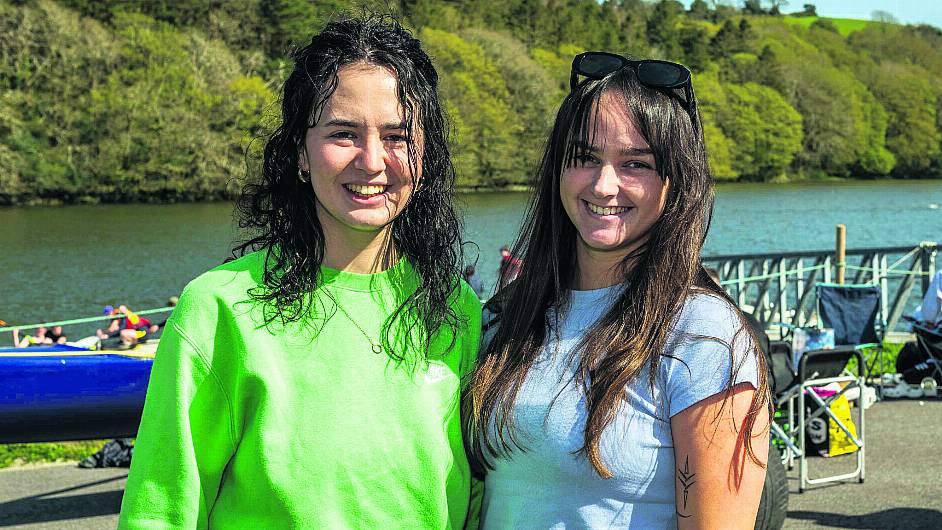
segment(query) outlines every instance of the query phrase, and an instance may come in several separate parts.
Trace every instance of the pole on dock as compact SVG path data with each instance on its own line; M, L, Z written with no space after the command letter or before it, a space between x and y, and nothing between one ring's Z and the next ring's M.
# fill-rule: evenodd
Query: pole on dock
M845 265L846 243L846 227L843 223L836 225L836 254L837 280L838 284L843 285L845 280Z

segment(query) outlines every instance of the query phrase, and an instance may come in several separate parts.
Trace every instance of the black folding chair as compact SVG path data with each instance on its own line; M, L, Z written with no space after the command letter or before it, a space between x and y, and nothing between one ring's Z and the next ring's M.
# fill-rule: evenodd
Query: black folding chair
M793 467L794 459L799 459L800 478L799 491L803 492L809 485L855 478L862 482L865 478L865 435L864 392L866 377L878 360L883 370L882 347L882 334L885 328L881 316L881 293L878 285L848 285L821 283L815 285L820 327L834 329L834 349L820 349L804 352L793 371L791 348L787 342L776 343L770 358L778 407L787 406L787 429L773 427L773 435L783 440L788 448L785 457L788 468ZM815 478L809 478L806 439L806 431L809 423L822 416L834 423L856 447L857 464L853 472ZM842 396L857 402L856 434L830 410L831 403ZM826 398L820 397L811 387L822 387L831 383L843 384L841 391ZM861 351L864 347L874 349L876 353L868 364ZM846 371L850 359L857 359L857 374ZM806 403L815 402L818 408L810 414L806 414Z
M875 353L866 365L865 377L872 372L878 361L881 375L884 371L882 342L886 326L881 317L881 302L882 298L880 286L869 284L840 284L820 283L815 286L818 303L818 313L822 327L834 329L835 346L853 346L859 350L870 349ZM877 383L882 397L882 382Z
M808 485L812 485L855 478L862 484L865 478L865 446L864 442L865 422L864 402L865 372L863 354L854 346L838 346L833 349L808 351L804 354L799 363L798 375L799 383L796 395L798 408L798 444L801 451L799 458L799 492L803 492ZM815 478L809 478L806 441L806 430L810 422L825 414L829 423L833 422L848 438L856 447L856 468L853 472ZM849 398L846 393L857 388L856 396L858 417L855 432L831 410L830 405L842 395ZM821 387L832 383L840 383L844 385L840 391L824 399L810 387ZM857 359L857 375L851 374L844 370L852 357ZM807 416L805 404L809 399L818 405L817 409Z
M782 453L783 463L792 469L794 458L801 456L801 449L796 445L792 435L794 419L793 399L790 399L790 392L796 387L798 380L797 374L792 368L792 348L790 343L786 341L771 341L766 352L767 364L769 371L769 383L777 410L781 410L783 405L787 405L788 413L784 418L784 426L778 421L773 421L771 425L771 436L781 442L786 448Z
M865 367L863 356L854 346L841 346L833 348L807 351L800 358L797 372L791 372L791 352L787 342L772 343L781 351L771 354L776 402L779 407L787 406L787 429L773 423L772 434L784 442L788 449L783 457L790 470L796 457L799 461L799 492L804 492L806 486L854 478L863 483L865 478L865 451L864 447L865 431L864 395ZM807 458L808 452L806 431L809 423L822 416L834 423L856 447L856 467L853 472L810 479ZM852 431L848 425L831 410L830 405L841 396L857 401L856 433ZM839 383L844 386L839 392L827 397L820 397L812 387L822 387L832 383ZM857 375L846 371L847 363L853 358L857 359ZM817 409L808 414L805 406L812 402L817 404ZM792 384L785 390L780 390L780 385L787 385L790 377L789 373L793 375ZM854 389L858 390L848 395ZM797 419L795 411L797 405Z

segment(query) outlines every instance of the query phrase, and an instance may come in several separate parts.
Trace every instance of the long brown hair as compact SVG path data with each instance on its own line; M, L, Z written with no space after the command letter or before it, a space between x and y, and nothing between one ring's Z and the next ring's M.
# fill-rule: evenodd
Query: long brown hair
M620 269L624 287L609 311L588 331L579 346L577 380L586 394L587 420L582 452L602 478L612 475L600 457L599 442L603 431L615 418L624 400L625 388L642 375L645 364L651 364L646 377L652 388L674 322L691 293L700 292L724 299L735 308L729 296L707 276L700 263L700 252L710 223L714 192L699 120L693 120L676 97L641 85L632 70L625 68L599 81L585 81L565 99L557 115L539 170L538 182L513 253L523 257L524 266L516 281L495 296L487 307L499 322L483 350L463 400L468 456L478 474L492 467L490 457L507 456L514 447L521 448L514 429L513 405L525 378L547 339L551 310L564 307L577 273L575 250L577 231L562 207L558 186L562 172L573 163L583 146L592 145L600 99L605 92L623 102L637 128L652 148L660 177L670 184L664 212L650 230L647 243L624 259ZM760 412L772 413L764 357L755 351L759 381L742 433L748 456L761 465L752 448L751 433ZM729 350L732 361L727 396L741 364L733 358L737 340L749 340L751 331L738 311L743 325L730 344L709 336L692 338L722 342Z

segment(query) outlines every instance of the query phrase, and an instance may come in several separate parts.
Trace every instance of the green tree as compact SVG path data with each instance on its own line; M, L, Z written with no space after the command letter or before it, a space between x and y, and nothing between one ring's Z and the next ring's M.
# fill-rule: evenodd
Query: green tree
M10 91L3 95L3 114L7 117L0 126L0 143L6 146L2 157L3 195L18 189L26 201L38 196L69 198L86 185L79 163L89 156L96 132L83 128L80 123L87 117L87 109L80 103L84 94L98 86L117 61L116 46L105 28L95 20L84 18L49 1L39 1L29 6L16 6L0 3L0 31L6 38L0 40L0 84Z
M685 25L681 28L679 40L683 53L683 60L685 65L694 70L702 70L710 64L711 60L709 46L709 39L707 29L700 25Z
M711 45L714 54L728 57L736 53L748 51L746 40L747 35L748 25L737 24L733 19L726 19L721 27L713 37L711 41Z
M712 174L716 180L735 180L741 176L734 166L732 141L718 124L718 115L728 104L725 92L719 80L717 69L715 65L703 72L696 74L694 78L703 126L705 140Z
M925 25L903 26L884 19L843 37L829 19L819 19L807 28L759 13L775 12L785 2L764 0L737 10L732 2L691 2L689 10L672 0L402 0L390 3L377 0L247 0L240 2L147 0L0 0L0 181L0 203L61 200L174 200L229 196L246 169L244 150L248 147L252 164L277 120L276 91L289 69L286 52L308 40L326 21L356 5L401 13L416 30L440 71L443 102L450 115L461 186L487 187L528 181L553 114L567 92L571 57L589 48L683 61L694 70L711 166L717 179L769 180L783 174L915 177L942 176L942 30Z
M524 42L528 47L539 46L555 46L559 36L556 31L557 23L552 13L542 0L520 0L512 3L509 17L506 23L514 36Z
M219 44L194 35L181 35L168 26L141 15L118 14L115 18L124 42L121 50L122 62L130 67L114 71L103 86L91 91L84 102L90 116L86 128L108 132L97 139L95 157L85 161L87 170L99 181L98 193L120 197L138 194L169 199L192 196L216 196L224 193L227 181L239 175L241 166L240 139L227 134L241 117L234 111L242 105L231 91L239 67L233 56Z
M539 160L554 117L553 113L566 94L559 88L558 80L554 79L546 69L530 56L523 43L506 35L481 29L462 31L461 36L469 42L481 47L487 57L501 74L507 88L510 106L520 121L518 138L515 149L519 167L524 175L515 176L515 180L519 182L534 172Z
M872 175L886 174L892 167L892 160L885 148L886 115L866 85L855 77L853 67L835 65L831 57L812 44L789 31L765 35L762 40L766 42L751 80L759 81L776 88L804 117L803 148L796 161L796 168L803 172L811 173L822 172L830 175L849 176L856 172ZM824 49L830 49L841 37L819 27L808 32L811 41L820 43ZM835 58L850 65L854 59L843 54L834 54Z
M750 15L762 15L768 12L764 9L763 9L761 0L743 0L743 13Z
M620 22L619 34L622 35L622 49L631 50L633 54L640 56L651 56L651 43L647 36L648 26L647 22L652 10L652 6L643 0L622 0L618 11Z
M469 187L493 187L526 180L525 169L519 167L515 156L517 137L522 129L519 117L509 105L510 93L497 67L489 60L481 47L463 40L458 35L426 27L420 32L420 39L433 58L441 76L441 93L453 115L459 117L453 121L458 142L453 147L460 186Z
M308 0L266 0L262 5L262 15L269 34L267 54L274 57L283 57L292 46L305 45L312 35L329 20L352 7L349 2L342 0L324 0L313 3Z
M816 7L814 4L803 4L803 10L800 12L794 13L795 16L810 16L815 17L817 16Z
M680 34L678 26L683 10L683 5L674 0L660 0L654 7L647 21L647 31L648 41L652 48L656 50L658 56L667 59L680 58L681 50Z
M531 56L548 74L551 81L556 89L556 93L562 95L568 94L570 89L569 82L570 78L571 64L574 57L585 50L582 48L572 45L564 44L558 48L558 53L540 48L533 48L529 51Z
M870 80L870 86L877 98L885 108L888 115L886 134L886 145L896 158L895 174L900 177L915 178L926 176L940 155L940 142L942 138L938 124L938 99L925 71L917 67L890 62L884 62Z
M732 142L732 165L735 171L741 175L766 181L783 175L801 148L802 132L802 116L772 88L753 83L741 85L725 84L727 106L719 112L720 126Z
M688 16L691 18L701 20L705 20L709 19L711 15L709 6L705 0L694 0L692 1L688 10Z
M838 34L839 32L838 27L829 19L823 18L819 18L812 22L811 27L815 29L819 29L833 33Z

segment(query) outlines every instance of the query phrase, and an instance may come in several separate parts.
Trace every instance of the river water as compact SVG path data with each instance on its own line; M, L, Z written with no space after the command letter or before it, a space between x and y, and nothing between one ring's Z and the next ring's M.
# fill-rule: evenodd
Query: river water
M105 304L127 303L132 309L162 307L170 295L178 294L190 279L225 260L238 237L229 203L160 205L97 205L0 209L0 318L12 324L57 320L97 315ZM714 219L703 255L826 249L833 248L835 224L847 225L847 248L917 245L922 240L942 241L942 181L922 180L786 185L754 184L723 185L718 188ZM458 202L465 222L465 238L478 246L466 245L467 262L477 260L478 272L488 287L493 285L500 246L514 242L529 194L503 192L461 195ZM8 334L1 334L0 345L7 346ZM70 334L85 334L87 326Z

